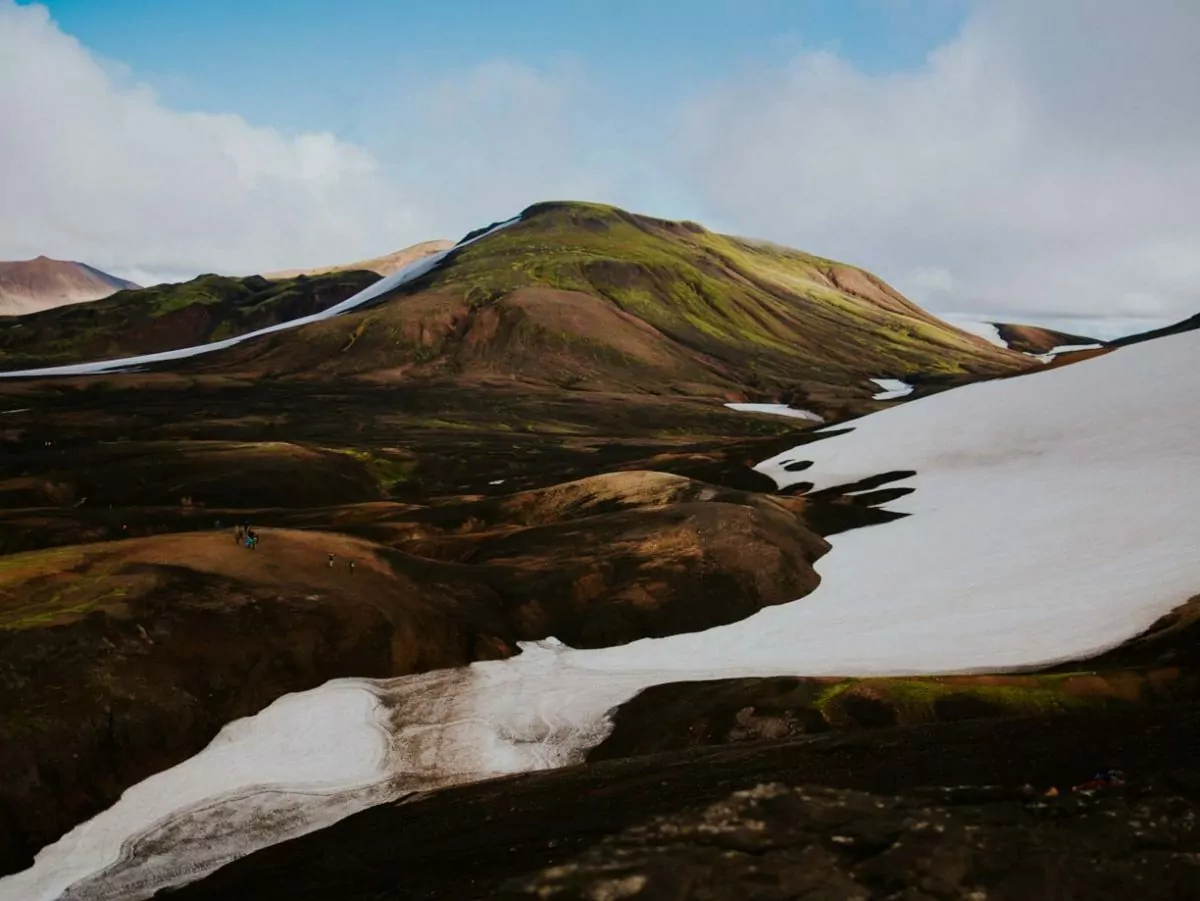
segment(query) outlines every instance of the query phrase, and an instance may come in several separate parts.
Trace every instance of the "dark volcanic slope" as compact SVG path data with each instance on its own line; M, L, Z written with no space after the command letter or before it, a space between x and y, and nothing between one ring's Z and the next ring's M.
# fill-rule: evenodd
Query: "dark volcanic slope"
M207 274L189 282L123 291L94 303L58 308L17 318L0 318L0 370L13 370L117 358L172 349L219 340L321 311L336 304L378 280L374 272L352 271L272 281L256 276L238 279Z
M40 256L32 260L8 262L0 262L0 316L28 314L64 305L96 300L122 290L139 288L134 283L121 279L82 263L56 260Z
M1157 329L1120 338L1108 343L1113 346L1124 346L1197 329L1200 328L1200 313L1172 325Z
M591 204L548 203L529 208L520 221L452 254L443 265L358 312L253 341L189 364L189 371L222 372L255 371L275 377L349 375L393 382L452 378L457 384L487 385L501 378L553 390L705 396L730 400L785 400L832 416L861 410L877 390L870 376L907 378L936 384L1017 373L1034 365L1029 360L957 330L920 310L868 272L792 250L714 234L693 223L668 222Z

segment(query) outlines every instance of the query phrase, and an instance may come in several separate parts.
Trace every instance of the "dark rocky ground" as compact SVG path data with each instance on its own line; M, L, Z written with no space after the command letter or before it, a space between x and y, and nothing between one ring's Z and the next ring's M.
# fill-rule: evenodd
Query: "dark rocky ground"
M794 788L775 783L739 792L711 806L658 818L622 832L568 862L505 884L500 897L579 899L634 897L647 900L684 898L775 899L942 899L960 901L1031 901L1104 898L1185 899L1200 893L1200 834L1193 805L1182 798L1078 795L1063 799L1039 799L1036 794L983 788L945 788L896 797L825 788Z
M1138 709L975 720L712 747L623 758L451 789L414 801L366 810L326 830L249 855L207 878L168 896L186 901L205 899L481 899L499 897L549 897L588 898L852 898L854 891L837 893L858 880L865 899L971 899L970 890L1005 899L1181 899L1196 886L1195 806L1200 796L1193 750L1200 745L1200 708L1192 702ZM1077 801L1068 789L1108 765L1123 767L1132 787L1112 800ZM809 802L794 793L764 814L752 800L728 797L766 782L808 787ZM703 808L713 803L733 830L705 832ZM646 893L604 894L612 875ZM1055 785L1067 795L1055 801L1028 796L1026 784L1038 794ZM946 825L946 834L916 829L914 820ZM798 882L806 876L826 879L825 890ZM852 831L857 847L832 840ZM668 825L644 825L659 815L669 817ZM924 790L975 785L967 791Z

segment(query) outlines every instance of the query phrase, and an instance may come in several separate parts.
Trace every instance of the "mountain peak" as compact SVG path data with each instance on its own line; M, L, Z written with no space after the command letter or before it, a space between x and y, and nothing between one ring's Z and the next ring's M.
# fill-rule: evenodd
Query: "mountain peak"
M22 315L65 305L101 299L119 291L140 286L82 263L54 259L42 254L30 260L0 262L0 315Z

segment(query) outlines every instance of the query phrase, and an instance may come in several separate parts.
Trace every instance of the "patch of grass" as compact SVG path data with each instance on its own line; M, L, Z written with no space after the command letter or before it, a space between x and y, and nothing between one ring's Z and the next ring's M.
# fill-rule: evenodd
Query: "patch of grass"
M383 491L388 494L396 485L408 482L412 478L417 464L415 459L400 459L378 456L366 450L355 448L324 447L323 450L350 457L362 463Z

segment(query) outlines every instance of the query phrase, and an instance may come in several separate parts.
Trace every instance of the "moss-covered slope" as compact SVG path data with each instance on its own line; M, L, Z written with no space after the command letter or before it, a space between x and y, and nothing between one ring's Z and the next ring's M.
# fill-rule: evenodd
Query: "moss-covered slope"
M936 382L1011 374L1033 365L1028 360L938 321L865 271L787 248L714 234L695 224L654 219L595 204L556 202L534 205L516 223L458 251L427 276L407 284L365 310L252 343L199 366L249 365L277 374L323 372L397 378L441 376L504 377L584 390L615 390L789 400L836 413L840 406L866 403L876 390L869 376Z

